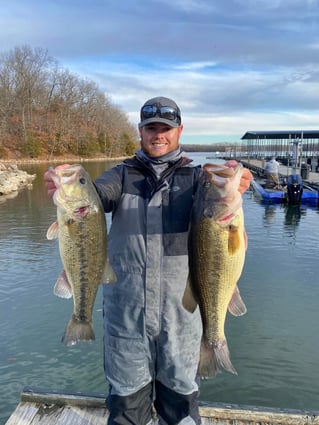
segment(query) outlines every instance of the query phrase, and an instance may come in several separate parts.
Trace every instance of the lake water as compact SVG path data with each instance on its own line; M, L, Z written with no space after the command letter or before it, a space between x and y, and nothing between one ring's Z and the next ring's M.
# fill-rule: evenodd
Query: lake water
M319 302L319 248L319 209L262 205L255 201L251 191L244 194L244 205L246 228L249 240L245 265L239 286L248 311L244 317L227 316L226 331L233 364L238 372L237 376L225 372L212 379L203 381L201 388L201 400L209 401L275 407L319 410L319 340L318 336ZM74 347L65 347L60 341L66 324L72 312L72 301L56 298L52 292L55 281L62 268L56 241L47 241L46 230L55 219L56 209L46 194L42 176L48 165L42 164L19 167L37 175L32 190L24 189L16 197L0 204L0 424L4 423L19 402L21 392L25 386L42 387L67 391L77 391L107 393L107 385L103 373L101 293L99 289L94 312L95 343L90 344L80 344ZM94 179L113 163L83 163ZM197 164L207 162L206 154L190 154Z

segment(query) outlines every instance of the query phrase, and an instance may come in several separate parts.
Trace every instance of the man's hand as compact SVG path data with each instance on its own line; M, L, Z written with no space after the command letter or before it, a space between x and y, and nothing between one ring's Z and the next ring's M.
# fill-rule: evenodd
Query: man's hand
M242 194L248 189L249 189L251 181L253 178L252 174L251 173L247 168L243 167L243 169L239 187L238 189L241 194ZM235 168L237 165L237 161L233 160L229 160L224 164L225 166Z
M45 172L44 177L44 182L47 188L48 195L52 198L57 188L52 178L52 172L49 168L49 170ZM70 167L70 165L68 164L64 164L56 167L56 169L64 169Z

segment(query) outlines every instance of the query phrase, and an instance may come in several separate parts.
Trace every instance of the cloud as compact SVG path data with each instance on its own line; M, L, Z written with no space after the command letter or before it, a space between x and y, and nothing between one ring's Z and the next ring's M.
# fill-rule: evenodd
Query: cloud
M161 94L175 99L183 111L185 134L237 135L250 129L284 129L294 125L300 128L317 127L319 110L317 99L319 76L318 68L319 64L319 13L318 0L228 0L212 2L208 0L148 0L119 2L114 0L77 0L48 0L42 3L34 0L11 0L10 3L0 5L0 53L19 45L27 44L48 49L50 55L59 61L60 65L81 76L94 80L109 96L111 100L125 111L133 123L138 123L139 109L146 99Z

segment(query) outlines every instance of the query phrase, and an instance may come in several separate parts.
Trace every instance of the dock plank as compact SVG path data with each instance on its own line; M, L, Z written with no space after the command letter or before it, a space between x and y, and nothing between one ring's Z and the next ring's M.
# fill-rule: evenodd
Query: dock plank
M105 408L69 406L67 405L61 406L32 402L20 402L15 410L8 420L5 425L67 425L106 425L108 414L107 409Z
M20 402L8 420L5 425L26 425L31 424L34 418L37 414L39 409L38 410L38 406L33 405L29 405L25 406L24 403Z
M56 391L32 389L28 388L22 393L20 402L5 425L106 425L108 416L108 412L105 406L105 395L99 394L67 393ZM257 407L257 406L228 405L221 403L201 403L200 409L200 413L202 420L202 425L319 425L319 411L307 411ZM158 424L154 419L153 425Z

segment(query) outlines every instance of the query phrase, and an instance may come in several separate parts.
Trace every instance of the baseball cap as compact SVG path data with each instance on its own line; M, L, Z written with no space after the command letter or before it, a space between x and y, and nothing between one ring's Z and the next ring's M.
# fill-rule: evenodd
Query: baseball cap
M171 99L164 97L155 97L145 102L141 109L140 114L140 119L139 128L149 124L158 122L163 123L172 127L176 128L181 125L181 113L179 108L177 104Z

